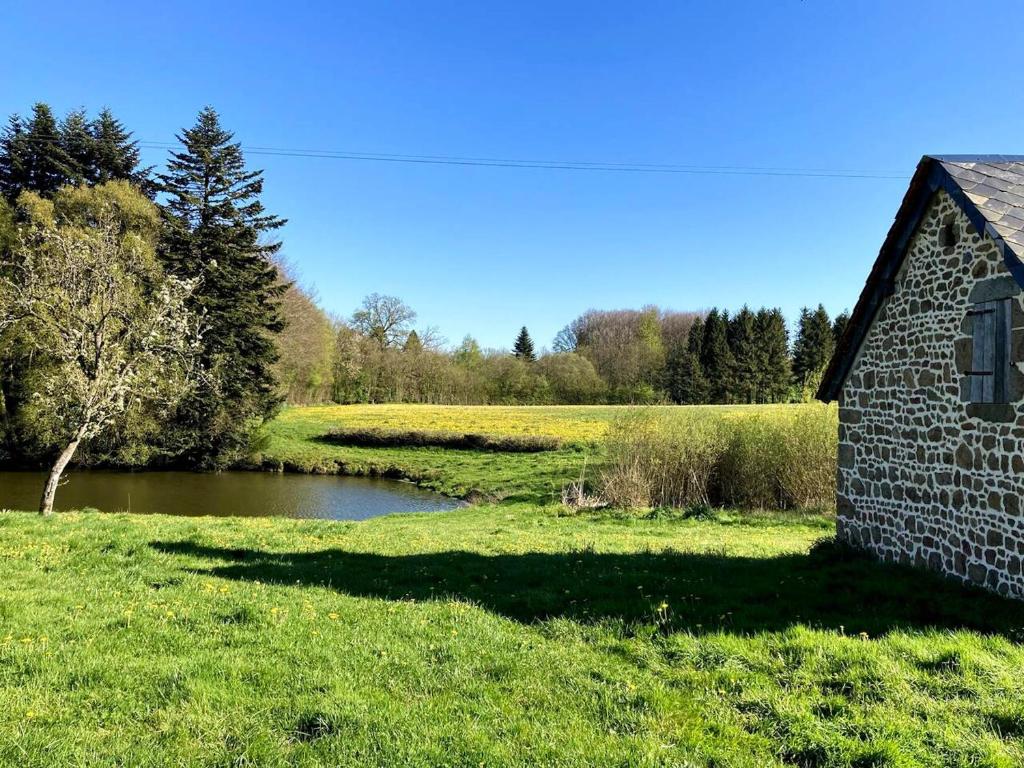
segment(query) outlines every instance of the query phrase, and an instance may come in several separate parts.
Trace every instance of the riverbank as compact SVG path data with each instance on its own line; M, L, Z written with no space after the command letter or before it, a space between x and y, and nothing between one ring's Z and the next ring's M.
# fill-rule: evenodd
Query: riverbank
M198 519L77 513L45 520L30 514L0 514L0 566L6 588L0 608L0 763L25 766L130 764L485 765L1011 765L1021 761L1022 703L1016 679L1024 659L1018 636L1020 606L939 581L927 574L881 566L813 543L832 531L829 517L800 515L720 515L710 520L567 516L557 507L507 504L345 523L258 519Z

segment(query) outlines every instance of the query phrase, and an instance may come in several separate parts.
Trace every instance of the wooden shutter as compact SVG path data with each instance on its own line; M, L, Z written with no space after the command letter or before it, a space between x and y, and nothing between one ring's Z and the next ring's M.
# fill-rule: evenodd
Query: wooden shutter
M971 313L973 317L973 343L971 377L971 391L970 398L972 402L981 403L993 402L994 392L994 382L992 332L994 325L994 309L990 306L991 302L976 304Z
M974 321L970 400L979 403L991 403L1006 402L1009 359L1010 327L1010 314L1009 299L978 303L971 311Z
M990 303L994 305L993 320L993 397L992 402L999 403L1007 403L1010 349L1010 299L1003 299Z

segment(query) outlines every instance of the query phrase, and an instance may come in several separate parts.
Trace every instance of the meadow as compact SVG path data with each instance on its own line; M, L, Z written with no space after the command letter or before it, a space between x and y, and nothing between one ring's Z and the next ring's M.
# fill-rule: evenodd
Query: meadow
M699 433L736 435L703 422L746 418L744 436L768 429L755 412L738 409L649 411L625 417L617 408L442 409L412 406L288 409L271 425L256 463L335 472L350 469L422 475L436 486L503 498L449 512L387 516L359 523L72 513L49 519L11 511L0 518L0 765L43 765L786 766L1016 766L1024 763L1024 694L1017 682L1024 662L1024 613L1019 604L950 583L929 573L879 564L832 542L834 518L828 510L750 511L693 506L587 510L550 502L554 489L589 467L613 464L616 434L651 442L631 419L678 419L657 446ZM330 444L318 438L332 428L381 427L396 429L554 436L566 442L559 450L517 454L424 448L364 448ZM799 436L802 410L762 410ZM764 441L741 439L757 458Z
M400 477L449 495L476 500L548 503L559 500L567 484L582 480L595 490L603 470L616 473L614 488L608 483L609 501L618 506L679 506L715 502L748 508L830 507L835 469L837 418L835 408L816 404L795 405L659 407L630 408L619 406L479 406L361 405L287 408L266 429L252 465L266 469ZM385 446L342 445L324 436L338 429L457 435L469 433L499 437L554 438L561 442L560 450L530 453L453 450L404 444ZM679 488L679 478L704 477L702 486Z

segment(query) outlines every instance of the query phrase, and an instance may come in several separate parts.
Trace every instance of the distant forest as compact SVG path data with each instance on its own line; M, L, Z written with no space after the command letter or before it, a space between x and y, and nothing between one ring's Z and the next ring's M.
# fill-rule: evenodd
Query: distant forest
M98 197L128 210L135 204L113 185L129 183L144 205L157 205L152 248L163 273L194 284L188 310L202 319L201 347L202 385L167 413L140 409L90 444L92 455L127 464L176 463L218 467L245 455L261 424L283 404L407 402L445 404L758 403L802 400L811 394L846 322L845 314L832 319L822 306L801 311L792 341L782 312L772 308L675 312L651 306L632 310L591 310L574 319L543 349L529 334L529 317L506 349L484 350L470 335L454 346L417 320L416 312L398 297L371 293L348 317L332 317L319 304L315 289L302 285L294 269L280 258L281 243L274 234L285 222L262 207L262 172L247 167L242 149L211 107L201 111L193 126L178 133L181 149L169 151L164 168L141 167L138 142L108 109L93 117L77 109L58 119L48 105L39 102L26 117L12 114L0 136L0 272L16 268L31 234L30 222L63 210L83 221L91 220L69 190L97 189ZM34 405L34 384L51 363L38 339L12 336L0 344L0 461L45 454L43 435L61 430Z

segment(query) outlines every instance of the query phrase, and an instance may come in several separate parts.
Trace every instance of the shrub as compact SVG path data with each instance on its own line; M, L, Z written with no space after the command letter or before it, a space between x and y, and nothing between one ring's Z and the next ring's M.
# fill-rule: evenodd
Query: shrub
M745 509L829 507L833 505L837 450L837 423L835 407L808 405L764 408L683 408L676 410L640 410L630 412L613 423L607 438L607 458L600 481L601 496L612 505L626 507L689 507L694 505L719 504Z
M362 428L340 428L332 430L320 438L324 442L339 445L382 448L407 447L434 447L450 449L519 453L531 453L557 450L562 447L562 441L556 437L540 435L495 435L425 430L406 430Z

